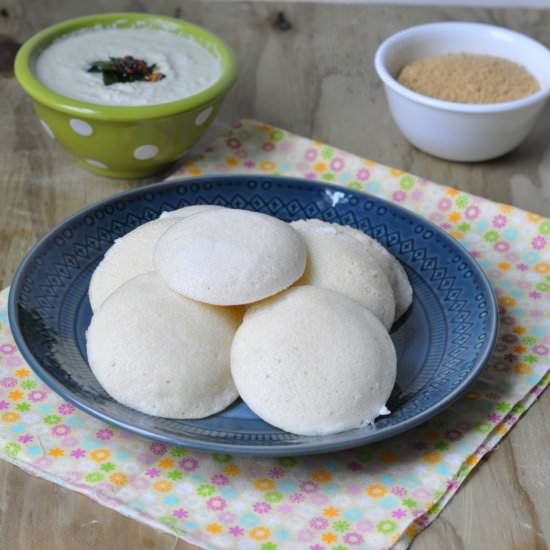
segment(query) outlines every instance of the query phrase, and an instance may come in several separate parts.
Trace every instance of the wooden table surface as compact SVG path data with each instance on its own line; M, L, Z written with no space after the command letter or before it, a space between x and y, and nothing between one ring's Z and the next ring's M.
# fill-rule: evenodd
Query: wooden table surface
M105 11L148 11L182 17L206 26L223 37L234 49L240 61L240 79L226 101L219 119L227 123L244 116L251 116L433 180L550 216L550 112L547 108L529 139L517 150L501 159L479 164L458 164L432 158L407 144L391 120L380 83L373 69L373 55L380 41L393 32L412 25L436 20L464 20L494 23L525 32L550 46L550 12L523 10L454 9L410 7L344 6L174 0L91 0L76 2L69 0L0 0L0 286L6 287L26 250L55 224L82 207L104 197L154 180L126 181L105 179L82 171L72 159L44 134L32 112L31 104L18 85L11 70L15 47L35 32L62 19ZM544 549L550 546L550 392L546 393L495 451L480 465L435 523L419 536L412 546L413 550ZM77 494L28 475L14 467L0 461L0 546L1 550L134 549L183 550L195 547L128 519ZM282 8L290 28L275 23Z

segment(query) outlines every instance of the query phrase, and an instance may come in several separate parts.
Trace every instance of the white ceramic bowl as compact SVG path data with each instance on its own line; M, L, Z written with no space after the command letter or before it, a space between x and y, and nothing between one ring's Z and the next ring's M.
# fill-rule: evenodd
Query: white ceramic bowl
M375 68L385 87L388 105L395 122L406 138L420 149L435 156L456 161L481 161L501 156L519 145L532 128L550 93L550 52L545 46L522 34L500 27L478 23L456 22L442 22L422 25L406 29L391 36L380 45L375 56ZM515 101L491 104L477 104L455 103L436 99L411 91L395 79L403 66L421 57L440 55L447 53L467 53L499 56L521 64L538 80L542 90L532 95Z

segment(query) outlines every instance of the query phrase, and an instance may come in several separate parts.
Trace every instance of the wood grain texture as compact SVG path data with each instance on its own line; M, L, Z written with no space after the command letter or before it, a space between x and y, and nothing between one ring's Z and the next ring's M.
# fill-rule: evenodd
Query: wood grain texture
M254 117L327 142L346 150L487 197L550 216L550 111L546 109L529 139L513 153L489 163L467 164L449 163L426 155L405 142L389 116L381 86L372 67L374 51L382 39L401 28L428 21L445 20L483 21L503 25L529 34L550 46L550 11L469 9L465 8L346 6L174 0L89 0L84 3L67 0L0 0L0 252L0 286L7 286L20 260L34 241L71 213L106 196L155 180L110 180L85 172L40 129L29 102L4 63L14 44L22 42L39 29L66 18L105 11L147 11L178 16L204 25L222 36L234 49L240 61L240 77L222 109L220 120L230 122L243 116ZM550 396L547 392L467 482L433 526L421 534L413 545L413 550L545 549L550 546L550 509L547 504L550 487ZM79 495L30 476L5 463L0 463L0 549L51 550L190 549L194 547L130 520ZM289 25L277 23L277 13L282 10Z

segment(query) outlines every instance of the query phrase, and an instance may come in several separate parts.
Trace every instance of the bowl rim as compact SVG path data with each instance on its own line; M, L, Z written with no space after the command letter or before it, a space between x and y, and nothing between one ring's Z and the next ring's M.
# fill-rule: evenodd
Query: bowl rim
M132 12L110 12L69 19L43 29L24 42L16 56L14 68L16 78L26 93L35 101L57 111L72 115L78 115L89 119L104 120L131 121L164 117L195 109L214 101L231 87L237 77L237 64L235 56L230 47L219 37L205 28L182 19L153 14ZM60 37L83 28L124 22L135 23L139 21L147 22L154 21L175 25L192 37L199 37L213 44L218 49L222 70L221 75L212 85L198 93L179 100L159 104L132 106L119 106L91 103L68 97L53 91L43 84L34 74L30 65L31 56L40 48Z
M456 30L467 27L471 29L486 30L492 30L504 33L513 39L535 46L546 52L550 65L550 50L542 43L526 35L507 28L484 23L461 21L450 21L423 24L409 27L391 35L382 41L375 53L374 66L379 77L385 85L400 95L412 101L435 109L466 113L496 113L517 110L544 101L550 94L550 85L526 97L511 101L497 103L481 104L454 102L434 98L414 91L401 84L397 80L388 70L385 63L385 56L390 49L398 47L403 39L412 35L426 35L437 28L452 27Z

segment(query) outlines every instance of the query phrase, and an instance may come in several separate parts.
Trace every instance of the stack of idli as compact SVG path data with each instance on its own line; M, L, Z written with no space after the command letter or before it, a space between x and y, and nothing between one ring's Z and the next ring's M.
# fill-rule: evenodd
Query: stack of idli
M240 396L256 415L281 430L303 435L323 435L360 427L389 412L385 407L396 379L396 354L388 330L412 303L412 291L403 267L381 244L355 229L314 219L289 223L260 213L200 204L168 212L117 239L92 274L89 293L93 314L87 333L87 351L90 368L107 393L122 404L147 414L178 419L202 418L220 412Z

